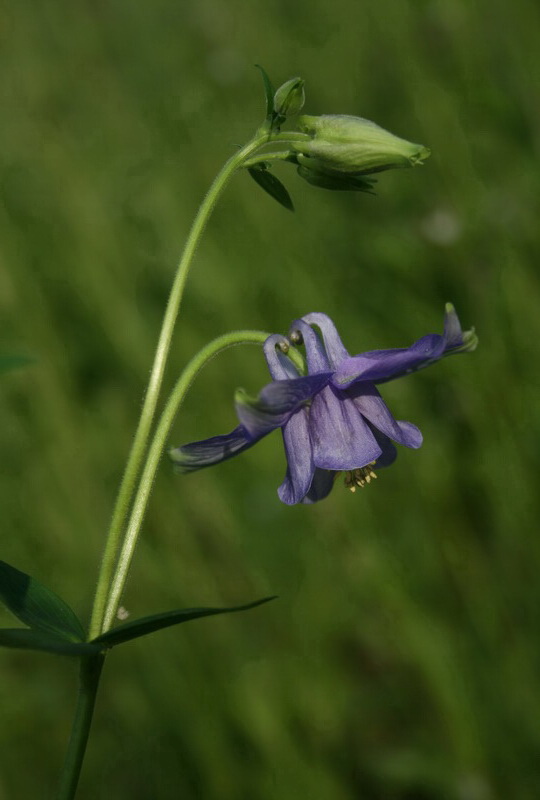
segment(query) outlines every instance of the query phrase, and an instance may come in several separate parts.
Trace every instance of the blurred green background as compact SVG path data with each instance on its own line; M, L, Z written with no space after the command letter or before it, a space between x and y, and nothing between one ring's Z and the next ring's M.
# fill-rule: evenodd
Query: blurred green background
M303 183L289 166L276 170L295 198L296 214L281 209L243 173L235 178L211 220L191 277L171 359L168 387L196 348L232 327L285 331L293 318L316 309L333 316L350 351L407 345L426 332L441 331L444 302L453 300L464 326L477 325L480 349L383 388L395 416L418 423L426 439L420 452L400 449L398 461L367 489L352 496L337 486L327 501L312 507L284 507L275 495L285 467L281 439L276 433L237 460L191 476L175 476L165 461L161 467L124 603L133 617L180 606L242 603L275 592L280 600L245 614L192 623L116 649L107 662L78 798L244 800L481 800L540 797L540 604L538 343L540 331L538 259L540 103L540 6L532 0L430 0L221 2L58 0L44 4L6 0L0 6L0 350L35 355L35 364L3 376L0 389L1 557L57 589L85 619L89 611L104 536L140 404L175 263L199 201L221 164L263 119L264 97L254 62L263 64L277 84L297 74L306 78L306 113L356 113L434 151L425 168L380 175L377 197L325 192ZM0 799L51 797L63 757L76 689L76 666L70 660L6 650L0 654ZM246 347L222 355L198 380L176 425L172 445L226 431L236 425L231 396L238 385L254 392L268 379L258 350ZM1 609L0 626L15 621Z

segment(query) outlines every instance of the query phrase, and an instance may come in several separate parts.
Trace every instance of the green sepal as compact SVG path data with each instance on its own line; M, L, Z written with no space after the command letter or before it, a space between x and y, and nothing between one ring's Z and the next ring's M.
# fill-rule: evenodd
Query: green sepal
M267 169L261 165L256 167L249 167L248 171L251 176L260 187L286 209L294 212L294 207L292 199L288 191L281 181Z
M84 641L85 634L81 624L74 612L58 595L30 576L0 560L0 599L15 616L33 630L59 637L68 641Z
M463 331L461 335L462 337L462 344L451 348L445 355L450 355L465 352L472 352L478 347L478 338L474 326L469 330ZM454 305L448 301L445 305L445 311L446 315L456 315Z
M469 330L463 332L463 343L461 346L454 349L453 352L457 353L460 352L472 352L477 348L478 344L478 337L474 327Z
M375 194L373 187L377 180L365 176L341 174L331 170L308 166L308 162L313 161L315 164L315 159L305 159L298 167L297 171L299 176L312 185L321 188L334 191L357 191L371 194Z
M27 356L9 355L0 355L0 374L26 365L33 362L33 358Z
M262 66L255 63L255 67L260 70L264 86L266 101L266 117L267 121L272 122L274 115L274 99L275 91L271 81L268 75Z
M141 618L120 625L104 633L92 640L91 644L99 645L101 649L107 649L126 642L152 633L161 629L203 617L246 610L250 609L275 599L275 596L270 596L245 605L225 608L193 608L174 610Z
M72 642L62 637L41 631L26 628L20 629L15 628L11 629L0 629L0 646L19 649L33 650L76 657L93 655L98 653L103 649L94 644L82 642Z
M280 123L284 122L287 118L296 115L303 107L305 100L305 95L304 88L305 82L301 77L297 77L288 80L281 86L277 90L274 96L273 105L274 112Z

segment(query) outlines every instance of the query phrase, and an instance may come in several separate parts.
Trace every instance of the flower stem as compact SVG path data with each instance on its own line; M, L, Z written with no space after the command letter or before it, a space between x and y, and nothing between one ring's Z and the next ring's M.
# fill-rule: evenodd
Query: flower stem
M276 152L270 152L262 153L254 157L247 160L243 165L247 168L263 164L268 161L286 161L291 158L291 151L278 151Z
M139 421L117 496L100 567L89 629L89 639L93 639L111 626L126 578L138 534L163 446L174 417L193 379L201 367L220 350L242 342L234 337L241 335L243 342L262 343L267 334L256 332L243 332L216 340L201 351L190 363L179 380L164 411L149 451L148 446L176 321L190 267L201 235L220 195L237 169L243 167L246 160L260 148L276 140L284 144L296 139L299 134L273 133L258 131L255 137L229 159L215 178L197 212L179 262L165 312L148 385ZM103 659L101 655L82 661L79 693L74 721L57 800L70 800L74 797L87 743ZM132 500L147 451L148 457L133 505ZM131 516L120 557L119 552L130 509Z
M219 353L235 345L248 344L262 345L269 334L258 331L236 331L217 338L208 344L197 353L188 364L175 385L159 421L152 442L148 451L146 461L132 509L110 590L104 617L104 630L112 625L126 580L157 468L173 422L191 384L201 369Z
M237 169L243 166L246 160L261 147L274 142L285 144L300 138L306 138L304 134L289 132L273 134L258 132L255 137L229 159L216 177L200 206L191 228L178 266L166 309L140 418L119 490L102 559L97 585L89 631L90 639L105 631L104 618L110 584L115 566L126 519L128 515L135 486L147 448L176 321L185 285L193 257L207 221L220 195Z
M228 160L213 182L198 211L187 239L177 270L165 313L148 386L138 426L119 490L103 555L96 591L89 632L91 639L104 631L103 622L108 591L133 493L145 454L158 400L175 324L191 262L207 221L221 193L234 173L252 153L268 141L268 135L256 137Z
M96 696L105 656L101 654L95 656L85 657L81 660L79 690L75 715L70 739L58 790L55 800L72 800L75 796L88 739L95 703Z

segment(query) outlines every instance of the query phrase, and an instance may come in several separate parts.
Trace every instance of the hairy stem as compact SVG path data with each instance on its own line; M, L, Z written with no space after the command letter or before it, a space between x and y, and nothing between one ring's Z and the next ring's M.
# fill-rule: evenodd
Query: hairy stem
M196 215L179 262L164 316L150 377L138 425L118 493L100 568L89 630L90 639L107 630L104 621L110 584L115 567L127 517L129 513L133 495L147 449L176 321L189 271L197 246L209 217L220 195L237 169L243 166L246 160L260 148L274 142L285 144L307 136L295 132L271 134L259 131L255 137L229 159L215 178Z
M279 151L275 152L270 152L262 153L254 157L249 159L244 163L244 167L249 168L270 161L288 161L291 157L291 151Z
M235 345L248 344L262 345L269 333L257 331L237 331L219 337L208 344L190 361L177 382L166 405L158 424L152 442L148 451L145 465L133 504L131 514L111 585L104 620L104 630L112 625L126 580L149 497L159 462L173 422L191 384L200 370L219 353Z
M260 332L247 331L230 334L215 340L194 357L177 383L159 421L150 448L149 442L175 326L188 274L196 249L208 220L220 195L233 175L256 151L272 142L289 143L300 137L306 138L301 134L271 134L260 129L255 137L229 159L215 178L197 212L178 265L166 308L140 417L117 496L100 567L89 630L89 639L93 639L112 625L120 597L124 586L160 456L176 413L193 379L202 366L222 350L239 343L262 343L267 335ZM79 695L69 744L56 800L72 800L75 795L88 739L104 656L100 655L84 658L81 663ZM135 499L133 499L139 475L141 478ZM126 523L131 510L131 515L126 529Z
M132 496L145 454L158 400L175 324L189 270L196 248L208 219L219 196L236 170L249 155L263 143L260 139L251 142L228 160L212 184L197 213L180 259L164 317L142 411L117 498L102 561L90 626L90 638L95 637L105 630L103 626L104 613L110 582L114 569L126 518L129 511Z

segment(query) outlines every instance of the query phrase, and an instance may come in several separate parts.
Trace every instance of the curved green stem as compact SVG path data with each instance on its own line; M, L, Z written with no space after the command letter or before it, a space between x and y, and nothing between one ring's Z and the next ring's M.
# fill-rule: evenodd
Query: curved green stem
M262 153L255 157L251 158L244 162L243 167L249 168L268 161L286 161L290 159L291 155L291 151L282 151Z
M111 626L126 579L138 535L163 447L174 418L192 381L200 369L219 352L236 344L247 343L261 344L268 335L254 331L237 332L217 339L208 345L190 362L177 383L163 412L150 447L148 445L176 321L191 263L204 228L220 195L237 169L243 166L253 153L275 141L284 144L306 138L304 134L286 133L272 134L260 129L255 137L229 159L217 176L200 206L191 228L177 269L164 316L150 377L138 425L117 496L100 568L89 630L89 639L94 638ZM75 795L88 739L104 656L100 655L83 659L81 663L80 685L75 717L56 800L72 800ZM132 503L138 477L142 473L137 493ZM126 535L119 555L120 546L124 530ZM126 520L131 509L131 516L126 530ZM143 471L142 465L146 454L147 460Z
M259 131L255 137L229 159L216 177L197 212L180 259L165 313L141 414L118 494L101 563L88 636L92 639L104 631L104 618L107 593L114 570L126 519L129 512L136 483L147 448L171 343L176 320L189 270L198 243L210 215L220 195L237 169L258 149L272 142L284 143L306 138L305 134L290 132L271 134Z
M156 472L171 426L191 384L201 369L219 353L235 345L248 344L262 345L269 334L264 332L247 330L233 332L219 337L208 344L189 362L176 384L163 411L147 454L145 465L134 501L125 536L118 560L107 601L103 627L106 631L112 625L126 580Z
M95 703L96 696L105 656L101 655L85 657L81 660L79 690L75 715L70 740L58 789L56 800L72 800L75 796L88 739Z
M266 136L266 144L270 144L276 142L285 143L306 141L310 141L313 137L308 134L302 132L292 131L285 131L271 134L270 137Z

